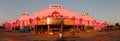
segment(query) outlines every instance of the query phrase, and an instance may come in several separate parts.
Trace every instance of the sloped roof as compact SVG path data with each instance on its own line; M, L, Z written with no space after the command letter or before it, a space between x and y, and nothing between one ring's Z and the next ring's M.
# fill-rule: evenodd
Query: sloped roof
M43 9L42 11L38 11L33 14L32 17L33 18L40 17L47 16L51 15L54 11L56 11L60 13L60 15L71 17L70 18L74 16L74 17L79 18L79 17L78 13L71 11L67 9Z
M85 16L79 16L84 20L95 20L91 17L93 16L87 15Z

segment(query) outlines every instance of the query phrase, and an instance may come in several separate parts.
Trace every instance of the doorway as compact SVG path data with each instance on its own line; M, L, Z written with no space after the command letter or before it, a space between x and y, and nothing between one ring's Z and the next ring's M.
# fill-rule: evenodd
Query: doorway
M86 30L85 29L84 26L78 26L78 29L82 31Z

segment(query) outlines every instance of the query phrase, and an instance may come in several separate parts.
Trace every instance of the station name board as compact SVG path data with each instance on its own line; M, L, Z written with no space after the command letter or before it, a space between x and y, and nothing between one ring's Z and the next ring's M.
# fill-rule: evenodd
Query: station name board
M59 25L63 24L63 18L47 18L47 24L54 25Z

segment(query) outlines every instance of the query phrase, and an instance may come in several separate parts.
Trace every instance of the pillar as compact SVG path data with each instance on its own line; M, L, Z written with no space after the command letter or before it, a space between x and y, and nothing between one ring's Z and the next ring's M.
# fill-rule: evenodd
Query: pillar
M37 36L38 34L38 30L40 30L36 28L38 28L36 24L35 27L35 31Z
M78 26L77 24L76 30L79 31Z
M50 25L48 25L48 32L50 32Z
M73 25L73 36L75 33L75 25Z
M61 25L61 31L59 32L63 33L63 25Z

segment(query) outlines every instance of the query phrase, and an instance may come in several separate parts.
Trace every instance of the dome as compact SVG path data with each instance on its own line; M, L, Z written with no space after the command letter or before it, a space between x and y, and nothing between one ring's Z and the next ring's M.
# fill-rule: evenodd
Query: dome
M28 15L26 16L30 15L26 12L23 12L22 15Z

